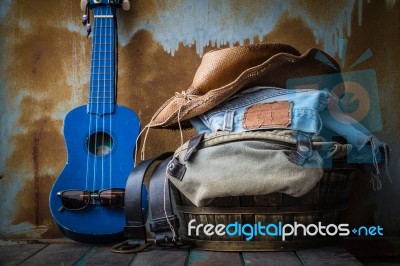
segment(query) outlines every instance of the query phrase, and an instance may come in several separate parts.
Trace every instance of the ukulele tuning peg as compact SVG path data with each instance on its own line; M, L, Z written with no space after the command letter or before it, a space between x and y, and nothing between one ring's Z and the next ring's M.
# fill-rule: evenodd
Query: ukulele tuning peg
M82 24L85 25L88 23L88 15L84 14L82 18Z
M86 24L87 38L89 36L92 30L91 31L91 27L90 23L88 23Z
M123 0L122 7L123 10L126 11L130 10L130 4L129 0Z
M80 3L81 9L84 13L85 12L87 4L88 4L88 0L81 0L81 5Z

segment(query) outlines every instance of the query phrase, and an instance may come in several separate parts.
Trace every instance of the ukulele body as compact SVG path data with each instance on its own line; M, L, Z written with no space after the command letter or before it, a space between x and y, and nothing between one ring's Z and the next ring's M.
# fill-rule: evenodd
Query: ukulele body
M139 119L135 113L127 108L116 104L113 113L101 115L89 113L86 105L78 107L69 112L64 121L64 135L67 151L67 162L63 170L55 182L50 192L49 203L51 213L60 230L68 237L76 241L94 243L104 243L115 242L123 239L123 230L125 223L124 209L108 209L99 204L90 204L83 210L69 210L63 209L61 200L57 193L64 190L73 189L95 191L112 188L125 188L127 179L134 166L134 151L136 139L139 133L140 127Z

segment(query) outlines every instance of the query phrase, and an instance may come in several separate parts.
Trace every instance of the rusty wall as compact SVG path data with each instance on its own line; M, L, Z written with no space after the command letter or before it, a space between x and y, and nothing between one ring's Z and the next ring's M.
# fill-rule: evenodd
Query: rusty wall
M312 47L322 48L336 58L345 71L367 69L374 69L377 74L379 101L383 122L382 129L375 133L392 147L392 163L390 167L394 184L383 181L383 191L374 191L363 174L359 173L352 191L350 208L346 216L352 225L379 224L384 227L386 236L400 236L400 158L399 126L400 68L400 4L397 0L285 1L272 0L242 1L231 0L185 1L131 0L131 11L119 11L119 74L118 103L127 106L135 111L143 124L148 123L152 115L166 99L189 86L203 54L212 49L262 41L289 43L303 52ZM0 237L5 238L54 238L60 236L51 218L48 206L48 195L52 184L65 165L66 153L62 132L62 121L69 110L86 103L88 93L91 39L87 39L80 21L82 13L78 1L19 1L3 0L0 4L0 137ZM179 133L162 130L151 130L145 151L147 157L158 154L163 151L175 149L180 143ZM362 63L352 66L369 48L371 53ZM185 141L194 131L186 131L184 135ZM341 46L341 40L347 40L347 47Z

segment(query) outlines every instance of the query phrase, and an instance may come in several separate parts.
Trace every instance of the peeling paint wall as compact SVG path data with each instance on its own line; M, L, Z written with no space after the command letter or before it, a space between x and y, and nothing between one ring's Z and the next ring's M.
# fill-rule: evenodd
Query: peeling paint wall
M383 129L375 133L393 148L391 171L394 182L392 186L384 179L384 191L374 192L365 177L359 173L346 217L353 225L378 224L384 227L388 236L400 236L400 206L396 203L400 201L400 144L397 138L400 134L399 112L400 58L400 2L395 0L377 1L348 0L334 1L299 1L257 0L253 1L219 0L185 1L131 0L131 11L119 11L119 58L118 103L134 110L139 116L143 124L147 123L160 105L177 91L182 91L189 86L204 53L218 47L227 47L264 41L289 43L303 52L312 47L324 49L338 60L345 71L351 70L374 69L377 74ZM48 195L52 184L65 165L66 153L62 132L62 121L66 114L73 108L86 103L88 94L91 38L87 39L80 21L82 13L78 1L17 1L5 0L0 2L0 49L1 53L0 72L0 238L52 238L61 236L51 218L48 208ZM150 131L146 149L146 157L177 148L180 143L179 133L162 130ZM372 56L359 64L352 66L368 48L372 51ZM186 140L194 131L188 131L183 133ZM347 40L347 47L339 45L343 39Z
M126 44L138 30L145 29L153 33L154 39L163 45L165 50L173 55L178 50L180 41L185 45L195 45L197 53L202 56L204 47L210 44L215 47L223 45L243 44L247 38L252 44L255 39L262 39L266 35L272 32L283 15L289 18L302 18L305 26L311 30L317 43L322 43L325 50L331 53L337 52L338 39L350 34L351 30L351 16L356 1L335 1L329 4L329 9L320 9L322 2L298 1L265 0L247 1L208 0L202 1L189 1L181 0L172 2L156 1L154 6L155 12L154 16L150 16L144 21L133 26L124 24L120 40L122 45ZM362 10L362 1L359 1L359 9ZM359 21L361 24L361 14Z

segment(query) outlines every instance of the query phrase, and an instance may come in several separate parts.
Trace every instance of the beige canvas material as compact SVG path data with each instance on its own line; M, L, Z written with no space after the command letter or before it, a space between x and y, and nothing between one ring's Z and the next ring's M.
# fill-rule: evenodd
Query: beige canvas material
M258 86L272 86L285 88L288 79L336 73L340 72L340 68L334 59L319 49L311 49L302 55L294 48L285 44L278 44L260 43L260 44L215 50L205 54L190 87L181 93L177 93L160 107L146 127L151 128L178 128L178 119L183 129L191 126L187 120L203 113L218 105L236 93L248 88ZM328 63L316 59L317 55L322 55Z
M246 132L237 134L221 133L207 134L189 160L185 161L185 156L188 151L188 142L176 150L174 157L182 164L186 166L183 178L179 180L175 177L167 174L170 181L196 206L204 206L217 197L252 195L262 195L274 192L279 192L298 197L304 195L314 187L323 175L323 159L316 150L302 167L288 160L286 153L295 149L296 140L291 135L291 130L277 130L273 131L262 131ZM327 151L328 156L336 157L345 155L352 146L325 142L321 139L315 138L313 142L313 149Z

